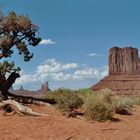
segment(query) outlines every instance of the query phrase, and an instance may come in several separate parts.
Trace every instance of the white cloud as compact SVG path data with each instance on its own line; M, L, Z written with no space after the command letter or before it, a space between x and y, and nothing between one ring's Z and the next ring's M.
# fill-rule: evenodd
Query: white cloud
M73 76L74 79L82 79L93 78L94 76L98 77L99 73L99 71L93 68L90 68L86 67L86 68L79 70L75 71L74 75Z
M56 44L56 42L51 40L52 39L44 39L39 43L42 45L52 45Z
M25 84L37 82L39 80L40 80L41 77L37 77L37 75L35 74L30 74L22 73L20 78L17 79L15 83L15 85L25 85Z
M57 81L64 81L71 80L72 79L72 75L70 74L66 74L62 72L58 73L53 73L51 74L52 78L52 80Z
M95 57L96 56L101 57L103 55L95 53L91 53L86 55L90 57Z
M75 71L75 73L73 75L73 79L77 79L79 80L82 79L80 80L91 79L100 79L106 76L108 73L107 67L100 68L96 68L86 67L85 68Z
M43 64L38 66L37 69L36 73L40 74L45 73L55 73L67 70L78 68L78 64L76 63L69 63L63 64L60 62L56 61L56 59L49 59Z
M30 74L28 74L23 71L22 70L21 76L20 78L16 80L15 85L20 85L35 84L47 81L56 82L70 82L72 83L76 81L85 80L93 80L91 79L97 80L98 78L98 80L102 78L108 74L108 70L107 67L97 68L87 67L89 66L84 65L80 65L76 63L64 63L60 62L55 59L48 59L42 64L37 67L34 73Z
M56 61L56 59L49 59L44 63L42 64L37 67L35 73L33 74L26 74L26 73L22 71L21 76L20 78L16 80L16 84L18 85L23 84L34 82L43 81L48 78L53 81L53 80L56 81L63 81L68 79L68 73L65 79L65 74L63 74L63 72L71 70L78 68L78 64L76 63L64 63L64 64L60 62Z

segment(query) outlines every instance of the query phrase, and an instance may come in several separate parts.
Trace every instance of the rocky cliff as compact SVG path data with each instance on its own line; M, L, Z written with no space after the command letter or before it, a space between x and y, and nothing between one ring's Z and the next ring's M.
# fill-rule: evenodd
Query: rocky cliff
M140 97L140 62L137 48L127 47L123 48L115 47L114 47L109 50L109 57L108 55L109 61L109 66L108 64L109 70L109 75L104 78L99 82L96 84L92 86L93 91L97 91L104 88L107 88L115 92L116 94L124 96Z
M114 47L110 49L109 54L109 75L113 75L128 74L140 74L140 63L139 59L138 52L137 48L128 47L124 48Z

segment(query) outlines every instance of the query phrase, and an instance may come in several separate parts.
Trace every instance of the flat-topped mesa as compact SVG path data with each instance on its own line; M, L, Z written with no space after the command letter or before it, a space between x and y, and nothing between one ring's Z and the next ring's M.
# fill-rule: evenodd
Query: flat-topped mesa
M127 47L123 48L115 47L114 47L109 50L109 75L127 75L140 74L140 62L138 54L138 50L137 48Z
M140 97L140 60L138 54L138 50L137 48L127 47L123 48L115 47L114 47L109 50L109 75L105 77L97 83L96 84L92 86L93 91L98 91L102 89L107 88L109 89L118 95L123 96L127 96L135 98Z

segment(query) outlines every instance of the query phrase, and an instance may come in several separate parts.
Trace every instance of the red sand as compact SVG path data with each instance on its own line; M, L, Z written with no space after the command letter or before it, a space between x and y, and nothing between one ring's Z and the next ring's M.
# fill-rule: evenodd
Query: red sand
M102 122L90 123L83 120L78 119L74 118L67 118L60 113L52 107L32 105L32 108L39 112L46 113L50 116L45 117L17 116L18 115L10 116L4 116L2 115L2 111L0 109L0 140L140 140L140 107L136 107L134 113L130 116L126 116L116 115L115 118L119 119L119 121L113 122Z

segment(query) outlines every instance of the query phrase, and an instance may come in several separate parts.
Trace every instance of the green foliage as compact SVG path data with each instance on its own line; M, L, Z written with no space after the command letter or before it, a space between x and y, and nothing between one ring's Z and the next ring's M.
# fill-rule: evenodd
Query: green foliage
M68 93L72 93L77 95L75 96L78 96L84 103L85 99L89 96L87 95L93 95L93 91L91 89L85 88L87 89L74 90L62 88L59 88L59 89L52 91L48 94L47 94L46 98L48 99L52 99L57 100L58 97L63 94Z
M139 97L135 99L134 100L134 104L136 105L140 105L140 98Z
M98 95L101 101L104 101L102 102L107 103L111 105L112 103L113 97L114 99L114 94L111 90L107 89L102 89L97 93L95 94L99 94Z
M102 89L104 90L101 90L97 93L89 96L86 100L84 107L85 112L85 116L87 119L88 120L103 121L108 120L112 118L114 113L122 114L123 115L127 115L131 114L132 110L132 109L134 102L132 99L127 98L119 97L113 94L110 90L106 89Z
M83 103L82 101L78 96L75 91L68 89L60 89L56 90L51 93L46 97L49 99L54 99L56 100L58 109L59 109L63 112L71 112L75 109L79 108Z
M34 25L31 21L28 16L22 15L18 15L14 12L10 12L7 16L5 16L1 14L0 17L0 52L1 50L0 58L5 57L10 57L13 53L12 47L13 49L14 45L18 50L20 55L23 55L24 59L24 61L29 61L33 56L34 55L30 53L27 47L28 45L34 46L38 45L38 44L41 40L41 38L37 37L36 32L37 34L38 28L39 30L38 26Z
M115 112L115 113L124 115L128 115L131 114L132 108L134 104L134 101L132 99L119 97L115 96L117 97L114 97L113 101L112 99L112 107Z
M66 90L59 89L59 91L57 91L62 93L57 97L57 106L61 111L66 112L71 112L75 109L79 108L83 103L81 99L71 90L68 89Z
M52 99L57 100L57 98L61 95L65 93L74 92L72 90L68 89L59 88L59 89L52 91L48 94L47 94L46 98L48 99Z
M84 115L87 120L94 121L104 121L112 119L113 114L112 107L111 109L110 104L107 103L102 100L97 94L97 96L93 95L95 96L89 96L86 100L84 107L85 113Z
M75 108L80 107L83 109L85 118L88 120L93 121L102 121L111 120L113 116L114 113L123 114L131 114L132 109L134 101L132 99L119 97L117 96L109 90L107 89L103 89L99 91L96 93L94 92L90 89L82 89L75 91L68 89L59 89L54 91L47 96L47 98L51 99L55 99L57 102L57 106L60 110L64 112L68 112L74 109Z
M85 89L80 89L76 91L75 91L79 97L80 98L84 101L82 102L85 102L86 98L91 95L96 94L91 90L93 89L87 88L83 88Z
M6 77L6 74L8 74L12 72L19 72L21 69L18 67L16 67L14 62L3 61L5 62L0 62L0 78L2 79L6 79L5 75Z
M132 110L132 109L134 102L132 99L128 98L121 97L117 96L108 89L102 89L104 90L100 90L98 94L99 98L103 101L101 102L108 103L110 107L110 109L111 107L114 112L115 113L123 115L127 115L131 114Z

